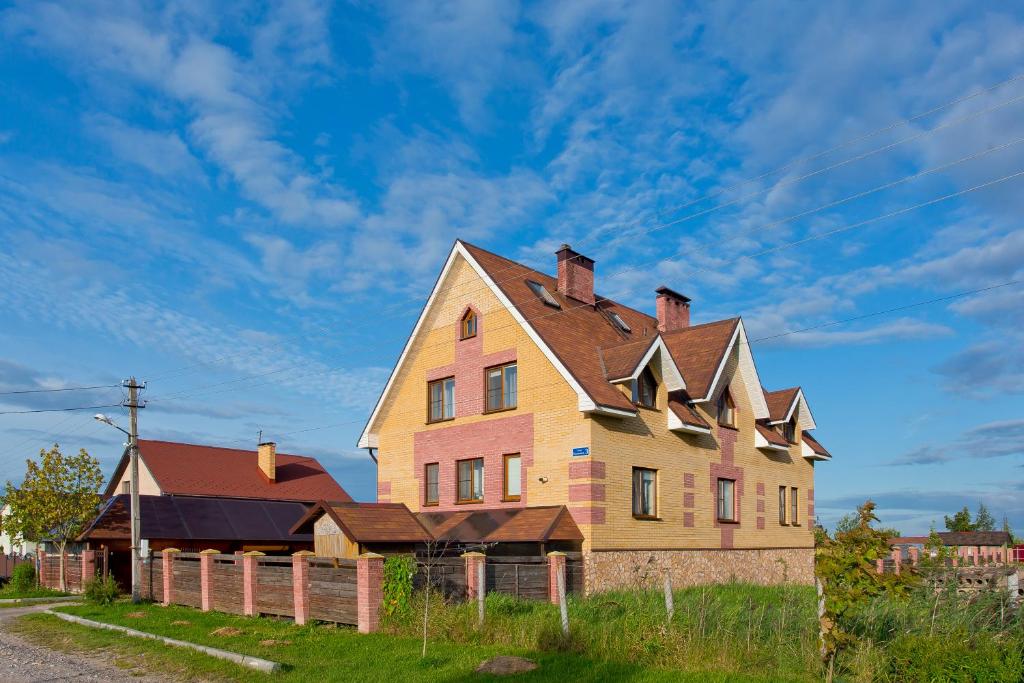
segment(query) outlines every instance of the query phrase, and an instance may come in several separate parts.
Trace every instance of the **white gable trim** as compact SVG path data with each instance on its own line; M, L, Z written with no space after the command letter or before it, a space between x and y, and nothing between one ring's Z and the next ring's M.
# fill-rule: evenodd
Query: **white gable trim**
M770 442L759 432L755 429L755 447L760 449L780 451L788 451L788 446L783 446Z
M608 380L612 383L620 383L637 379L643 370L651 361L656 352L661 351L660 362L662 379L668 391L686 390L685 381L673 360L671 354L661 336L658 334L630 375L625 377Z
M693 399L693 403L709 402L715 394L725 368L734 348L738 349L739 356L736 371L743 374L748 388L748 399L751 404L755 419L765 419L770 417L760 380L758 375L742 320L739 320L735 330L710 385L706 396Z
M439 293L441 285L449 273L457 256L462 256L488 287L577 394L579 411L621 417L635 417L635 412L616 409L596 404L558 358L542 340L534 329L469 252L461 242L457 240L452 249L393 370L382 392L358 441L358 448L379 448L378 436L372 428L393 385L408 356L414 340L420 332L427 315Z
M816 425L811 412L801 389L798 390L784 418L768 423L773 425L788 422L792 417L798 406L800 410L800 414L806 418L801 425L801 429L815 429Z
M671 408L667 408L668 418L668 430L675 431L707 435L711 434L711 430L708 428L701 427L684 423L675 413Z
M812 460L818 460L822 461L831 460L830 456L823 455L815 452L813 448L808 445L805 440L801 440L801 454L805 459Z

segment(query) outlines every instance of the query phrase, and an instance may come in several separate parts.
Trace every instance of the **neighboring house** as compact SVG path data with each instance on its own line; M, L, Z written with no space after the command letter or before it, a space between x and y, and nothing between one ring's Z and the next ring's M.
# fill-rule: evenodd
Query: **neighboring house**
M33 554L36 552L37 544L32 542L27 542L19 538L12 538L5 528L4 521L10 514L10 506L5 504L0 510L0 555L22 555Z
M958 556L972 562L975 557L986 559L997 557L1004 559L1010 554L1006 551L1013 545L1013 540L1010 534L1004 531L972 531L968 532L936 532L944 546L955 550ZM929 536L910 536L890 538L889 545L905 551L913 546L922 549L928 544Z
M581 533L588 591L628 585L653 564L673 567L679 582L725 581L731 577L758 582L813 581L814 463L832 457L808 432L817 426L801 389L764 392L740 318L690 326L690 299L662 286L656 291L654 317L594 294L594 262L564 246L558 251L556 278L457 240L358 442L378 460L378 501L406 504L413 512L477 511L566 505Z
M312 549L312 534L294 535L289 531L318 500L347 503L353 500L315 458L277 453L275 443L260 443L256 451L160 441L139 440L140 533L147 550L156 551L171 547L186 551L216 549L225 552L259 550L273 555ZM104 493L104 508L78 539L95 549L105 546L111 553L111 569L124 586L130 577L130 486L129 453L125 450Z

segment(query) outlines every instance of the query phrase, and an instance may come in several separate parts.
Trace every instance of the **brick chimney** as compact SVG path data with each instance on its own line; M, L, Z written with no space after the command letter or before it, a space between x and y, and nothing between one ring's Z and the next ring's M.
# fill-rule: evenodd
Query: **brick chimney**
M558 291L564 295L585 303L593 305L595 301L594 288L594 261L573 251L568 244L563 244L556 253L557 259Z
M273 442L265 442L258 445L258 467L267 480L272 483L276 481L276 444Z
M662 285L656 291L657 295L656 302L656 312L658 323L658 331L663 332L669 332L690 327L690 299Z

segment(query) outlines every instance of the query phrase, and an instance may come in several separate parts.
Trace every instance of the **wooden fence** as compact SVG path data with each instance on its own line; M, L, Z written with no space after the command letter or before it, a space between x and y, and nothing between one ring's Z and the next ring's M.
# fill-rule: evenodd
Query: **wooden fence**
M104 556L92 550L87 550L77 554L65 554L64 570L65 588L68 592L81 592L88 580L104 573ZM39 582L41 586L56 590L60 588L60 556L39 551L36 559Z
M484 560L485 566L486 591L506 594L525 599L548 600L552 594L550 583L549 557L545 556L486 556ZM430 558L419 555L417 559L417 573L414 578L414 587L421 590L426 584L427 568L429 564L431 589L442 593L448 600L459 601L467 599L468 593L466 556ZM582 553L565 553L566 562L565 575L565 589L567 595L582 594L584 590Z
M17 555L0 555L0 579L8 579L12 576L14 568L23 564L34 564L34 560L30 557L26 557Z

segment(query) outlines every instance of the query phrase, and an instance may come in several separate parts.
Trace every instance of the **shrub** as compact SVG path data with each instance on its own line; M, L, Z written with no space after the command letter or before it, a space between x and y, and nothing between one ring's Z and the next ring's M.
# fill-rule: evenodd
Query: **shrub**
M108 576L104 578L96 578L86 581L84 588L84 595L86 600L94 604L103 605L109 605L116 601L120 594L120 587L113 577Z
M7 587L9 591L16 593L23 593L31 591L36 588L36 572L33 564L29 563L17 565L13 570L12 575Z
M410 601L413 589L413 578L416 566L412 556L393 556L386 559L384 563L383 582L383 608L386 616L390 616L407 613L410 608Z

